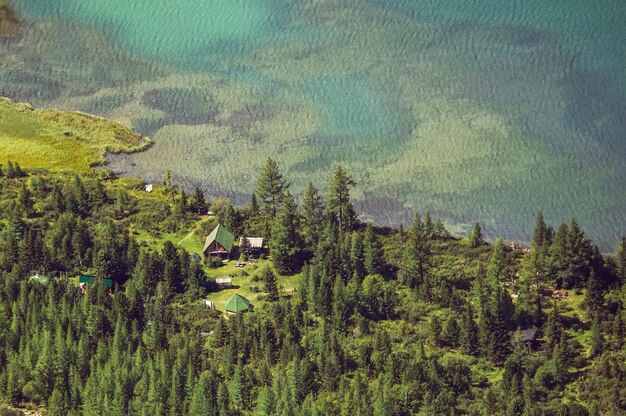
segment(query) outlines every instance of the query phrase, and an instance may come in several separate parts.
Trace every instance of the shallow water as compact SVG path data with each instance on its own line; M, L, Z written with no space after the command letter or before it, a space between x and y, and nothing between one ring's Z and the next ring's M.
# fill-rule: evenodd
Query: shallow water
M323 185L333 164L344 163L359 183L355 191L363 217L391 224L406 221L412 211L429 208L461 233L471 221L480 221L491 236L527 240L537 208L554 223L576 216L605 250L612 250L619 237L626 232L626 142L626 9L619 0L504 1L276 0L188 0L176 2L161 0L15 0L11 1L27 22L20 38L0 43L0 94L42 105L84 110L117 119L154 138L156 145L145 153L110 158L113 170L157 181L169 167L180 182L191 187L197 183L211 194L226 192L243 202L266 156L278 159L298 194L309 179Z

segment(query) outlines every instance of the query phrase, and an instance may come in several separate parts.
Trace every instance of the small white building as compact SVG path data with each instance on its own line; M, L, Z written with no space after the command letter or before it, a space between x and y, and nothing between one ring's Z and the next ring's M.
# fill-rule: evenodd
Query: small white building
M215 309L215 303L207 299L203 299L203 301L204 305L210 309Z
M153 184L146 184L145 187L145 191L149 193L151 193L153 190Z
M221 288L227 288L232 286L232 277L220 277L222 278L217 278L215 279L215 283Z
M263 247L264 239L261 237L245 237L246 241L246 246L249 250L254 251L258 251L262 249ZM239 242L239 246L243 248L244 242L244 237L240 237Z

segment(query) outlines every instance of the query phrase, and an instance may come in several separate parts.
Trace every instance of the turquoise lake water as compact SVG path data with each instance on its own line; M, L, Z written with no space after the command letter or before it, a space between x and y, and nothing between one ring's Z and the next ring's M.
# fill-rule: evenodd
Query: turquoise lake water
M118 172L157 181L167 168L182 185L200 185L210 194L226 193L244 202L267 155L279 160L298 195L310 178L322 187L333 164L343 163L359 182L354 194L363 217L394 225L427 208L444 218L455 231L462 232L474 221L480 221L491 236L527 240L537 209L555 224L575 215L604 249L611 251L626 227L626 8L620 0L495 1L373 0L10 0L24 22L21 34L0 42L0 94L39 105L82 110L119 120L154 138L155 146L145 153L110 158L110 166Z

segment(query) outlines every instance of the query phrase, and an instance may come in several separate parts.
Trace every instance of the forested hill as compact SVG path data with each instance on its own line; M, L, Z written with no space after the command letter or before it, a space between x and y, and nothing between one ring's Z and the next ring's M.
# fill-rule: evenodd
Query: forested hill
M553 229L538 215L531 249L513 248L503 242L485 243L478 223L466 239L451 238L440 221L424 213L406 230L381 229L358 222L350 199L351 175L339 166L329 177L328 189L321 191L311 184L299 205L294 200L277 164L269 159L258 180L257 191L248 207L235 207L224 197L207 202L199 191L190 197L169 182L148 192L140 180L117 179L104 171L76 173L27 169L14 162L3 165L0 179L0 392L7 415L29 407L51 415L475 415L623 415L626 411L626 357L624 315L626 259L624 238L615 256L602 256L574 219ZM270 249L250 265L251 247L235 247L230 263L189 254L203 252L202 242L218 222L237 236L266 237ZM217 299L228 290L249 296L253 307L246 313L225 315ZM219 291L214 278L230 274L235 287ZM217 311L206 306L206 298L215 300ZM245 267L236 270L237 257ZM82 273L93 280L78 280Z

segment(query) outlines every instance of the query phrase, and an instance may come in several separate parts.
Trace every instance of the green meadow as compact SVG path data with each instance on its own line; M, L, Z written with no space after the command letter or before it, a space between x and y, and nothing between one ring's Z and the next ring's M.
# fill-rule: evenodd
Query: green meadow
M105 153L132 152L146 149L151 142L131 130L117 123L94 116L77 112L64 112L52 110L37 110L26 104L16 104L7 99L0 98L0 163L16 162L25 167L35 167L56 170L68 170L83 171L103 162Z

